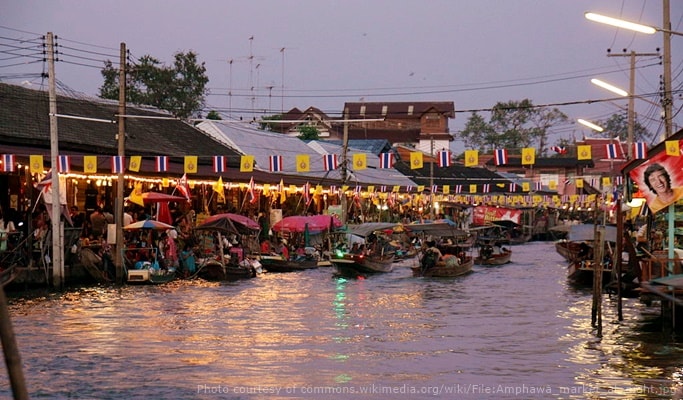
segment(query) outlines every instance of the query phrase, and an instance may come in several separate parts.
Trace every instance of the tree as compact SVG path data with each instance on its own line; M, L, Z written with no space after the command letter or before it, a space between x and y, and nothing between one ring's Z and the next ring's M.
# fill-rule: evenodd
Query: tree
M206 119L213 120L222 120L222 118L218 112L214 110L212 110L207 114Z
M604 128L603 132L599 133L602 137L612 138L617 137L622 141L628 141L628 118L622 114L613 114L608 119L597 122L599 123L597 124ZM647 141L651 136L647 129L635 120L632 142Z
M298 138L302 140L319 140L319 132L317 128L313 126L306 125L302 125L297 128L299 132Z
M466 146L483 149L485 151L492 151L499 148L505 148L512 153L520 154L522 148L538 144L539 153L543 153L547 145L548 132L555 124L567 121L567 116L556 109L549 109L545 107L536 107L528 98L521 101L498 102L492 109L490 119L487 123L476 111L472 113L460 135L464 140Z
M187 118L200 115L201 110L205 104L205 97L208 91L206 87L208 80L204 63L199 64L195 53L190 51L186 53L179 52L175 54L173 67L166 67L157 59L149 55L143 56L135 67L130 68L126 76L126 101L136 104L151 105L168 111L179 118ZM100 98L118 100L119 90L119 70L113 66L112 62L107 60L101 72L105 82L100 88Z

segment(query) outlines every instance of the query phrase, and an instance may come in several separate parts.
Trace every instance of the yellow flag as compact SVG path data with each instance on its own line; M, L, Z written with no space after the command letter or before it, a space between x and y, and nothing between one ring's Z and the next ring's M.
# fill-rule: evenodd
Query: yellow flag
M184 173L196 173L198 172L198 168L197 161L198 157L196 156L185 156L184 159Z
M477 191L477 185L475 184L470 184L469 187L469 192L472 193L476 193Z
M296 156L296 167L297 172L309 172L310 170L310 164L309 155L303 154L301 154Z
M591 146L589 145L578 145L577 148L577 159L580 160L590 160L592 159L591 150Z
M466 150L465 153L465 161L464 165L467 167L476 166L478 165L478 150Z
M602 183L603 187L607 186L611 186L611 181L610 177L603 177L602 179Z
M43 164L43 156L41 155L30 155L30 161L29 159L30 167L30 173L35 174L33 173L38 173L42 174L44 169Z
M392 192L397 193L400 191L400 185L394 185L392 191Z
M142 195L142 183L140 182L136 182L132 191L129 196L129 201L144 207L144 201Z
M218 202L223 203L225 202L224 187L222 179L222 177L219 177L218 181L213 185L213 189L216 194Z
M550 182L549 180L549 185L548 185L550 190L557 190L557 182L553 180L551 180Z
M584 184L584 180L580 178L578 178L575 180L575 184L576 188L583 188Z
M442 188L443 194L449 194L450 192L450 185L443 185Z
M129 166L129 170L133 172L139 172L142 160L142 156L132 156L130 157Z
M666 151L666 155L671 156L680 156L680 152L679 141L677 140L667 140L666 142L665 140Z
M410 156L411 169L419 169L423 168L423 153L421 152L412 152L411 151Z
M83 159L83 163L84 173L97 173L97 156L84 156Z
M417 192L420 193L424 191L425 186L423 185L418 185L417 188Z
M531 191L530 190L530 183L528 182L522 182L522 191L527 192Z
M316 187L314 193L317 194L321 194L323 193L323 189L322 185L316 185Z
M163 179L162 177L162 187L167 188L170 186L170 182L168 178L164 177Z
M535 164L535 148L531 147L529 148L523 148L522 151L521 158L522 156L521 163L523 165L531 165Z
M289 191L292 193L296 193L297 191L297 186L295 185L289 185Z
M283 180L282 178L279 185L280 191L280 202L283 203L286 201L286 192Z
M364 153L360 153L356 154L353 154L353 165L355 170L363 170L367 168L366 154Z
M252 155L243 155L241 156L240 167L240 172L253 172L254 164L254 156Z
M369 185L368 187L368 191L369 193L373 193L375 190L375 186L373 185Z

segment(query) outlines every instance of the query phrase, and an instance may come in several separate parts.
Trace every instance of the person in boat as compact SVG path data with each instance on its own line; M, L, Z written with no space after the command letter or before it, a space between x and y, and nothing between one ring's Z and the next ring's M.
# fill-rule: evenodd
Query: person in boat
M359 251L359 246L358 242L354 242L356 243L353 243L351 248L349 252L351 254L359 254L360 250Z
M585 242L581 242L579 245L579 250L577 254L577 261L587 261L592 259L592 250L590 246Z
M492 255L499 255L503 253L503 249L501 243L499 242L495 242L492 247Z
M184 247L180 254L181 261L188 275L193 275L196 271L196 261L195 257L194 252L190 243L185 243Z
M434 240L427 242L427 246L426 252L430 252L436 255L436 259L437 261L442 259L443 255L436 245L436 243Z
M271 254L272 251L271 246L270 240L267 238L266 238L261 242L260 247L261 254Z
M278 246L276 249L276 253L282 256L285 260L289 260L289 250L287 246L287 242L285 239L281 238L278 241Z

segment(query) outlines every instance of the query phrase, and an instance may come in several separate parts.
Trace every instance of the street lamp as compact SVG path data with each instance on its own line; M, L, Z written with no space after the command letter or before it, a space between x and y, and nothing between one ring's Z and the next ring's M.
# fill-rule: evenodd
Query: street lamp
M603 132L604 130L603 128L589 121L582 119L577 119L577 123L578 122L583 125L598 132Z
M663 64L664 98L662 104L664 110L665 132L665 136L668 137L672 135L672 117L673 101L671 89L671 35L678 35L683 36L683 33L670 30L671 25L670 16L670 4L669 0L663 0L663 24L664 28L660 28L646 25L639 24L602 15L597 13L587 12L584 14L585 18L592 21L647 34L653 34L658 31L663 32Z
M626 91L608 83L598 79L594 78L590 80L592 81L590 82L607 90L612 92L620 96L625 97L629 95Z

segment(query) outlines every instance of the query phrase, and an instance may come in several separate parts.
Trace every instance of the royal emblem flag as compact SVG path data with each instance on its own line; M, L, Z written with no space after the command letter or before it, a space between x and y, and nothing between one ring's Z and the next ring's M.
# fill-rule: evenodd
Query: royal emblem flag
M112 156L111 161L111 167L112 173L123 173L125 169L124 166L125 161L123 156Z
M451 164L451 152L446 150L443 150L438 152L438 163L439 167L449 167Z
M142 156L137 155L135 156L131 156L129 162L129 167L128 169L133 172L139 172L140 170L141 165L142 161Z
M189 155L184 157L184 173L197 173L198 171L198 157L196 156L189 156Z
M296 171L299 172L309 172L310 170L310 166L309 155L303 154L296 156Z
M469 187L469 193L476 193L477 191L477 185L475 184L470 184Z
M464 164L466 167L477 166L478 164L478 150L466 150L465 153L465 160Z
M667 140L666 142L665 140L666 151L666 155L671 156L680 156L680 152L679 141L677 140Z
M43 156L41 155L30 155L29 159L30 167L30 172L31 174L42 173L44 168L43 161Z
M283 170L283 157L280 155L270 155L269 158L270 171L273 172L282 172Z
M381 169L385 169L392 168L393 166L393 154L391 153L381 153L379 156L379 162L380 160L379 168Z
M637 142L633 144L634 148L634 158L637 159L646 159L647 157L647 148L646 143L642 142Z
M575 180L575 184L576 188L583 188L584 185L583 184L584 182L582 178L578 178Z
M214 173L220 173L225 172L226 165L226 161L225 156L219 155L215 155L217 156L213 156L213 169Z
M577 159L580 160L591 160L592 158L591 150L591 146L589 145L578 145L577 148Z
M450 185L444 185L443 184L442 189L443 194L449 194L450 192Z
M241 156L240 165L240 172L253 172L254 164L254 156L252 155L243 155Z
M355 170L363 170L367 168L367 158L365 153L360 153L356 154L353 154L353 165Z
M606 146L606 151L607 159L616 159L617 157L617 148L616 144L612 143L604 145Z
M327 171L336 170L338 167L337 155L335 154L326 154L324 155L323 156L323 160L324 170Z
M168 157L166 156L156 156L156 172L167 172L168 166Z
M423 168L423 153L421 152L412 152L411 151L410 156L411 169L419 169Z
M61 173L69 173L70 171L70 156L66 155L59 155L58 158L58 172Z
M494 155L495 166L496 165L502 165L507 164L508 160L507 154L507 150L505 149L496 149Z
M527 192L531 191L530 190L530 183L528 182L522 182L522 191Z
M15 170L15 155L13 154L3 154L2 158L3 166L3 171L6 172L14 172Z
M521 160L521 164L524 165L531 165L535 164L535 148L532 147L522 148Z
M85 156L83 157L84 173L97 173L97 167L98 169L97 160L97 156Z

